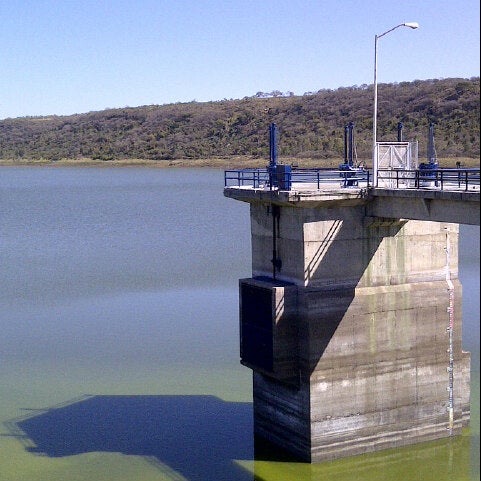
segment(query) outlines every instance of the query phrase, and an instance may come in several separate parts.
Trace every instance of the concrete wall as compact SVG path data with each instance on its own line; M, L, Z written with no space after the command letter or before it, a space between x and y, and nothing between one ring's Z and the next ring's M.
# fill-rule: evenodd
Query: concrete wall
M374 189L369 193L371 198L367 208L370 215L394 218L402 217L412 219L428 221L449 222L473 225L480 225L480 198L479 185L476 189L471 186L471 190L461 191L456 191L433 189L384 189L380 188Z
M274 374L254 368L254 409L256 434L284 447L304 460L315 462L448 436L448 386L449 338L447 334L449 301L446 279L446 245L450 245L449 274L454 284L455 299L454 352L454 434L459 434L462 426L469 418L469 386L470 356L461 349L461 286L457 277L458 225L444 223L387 219L367 216L364 205L342 207L331 203L329 208L305 207L300 203L295 206L281 206L275 233L277 250L283 266L274 273L278 282L292 283L297 289L297 316L290 316L291 334L297 336L298 358L292 367L298 370L297 386ZM272 207L265 203L251 203L252 277L273 276L272 254L273 244Z

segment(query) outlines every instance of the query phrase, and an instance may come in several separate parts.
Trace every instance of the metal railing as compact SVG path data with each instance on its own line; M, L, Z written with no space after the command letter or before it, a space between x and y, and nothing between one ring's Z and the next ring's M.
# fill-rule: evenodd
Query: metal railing
M415 189L428 188L442 190L462 190L466 191L479 189L480 185L480 168L467 168L465 169L453 168L451 169L414 170L394 169L378 169L377 183L378 187L397 189Z
M224 187L232 187L277 190L290 190L303 185L307 188L318 189L334 184L338 187L371 187L372 175L368 169L338 170L318 168L312 169L294 168L290 171L273 173L270 169L250 169L225 170L224 175ZM480 188L480 168L452 168L448 169L421 170L417 169L408 170L402 169L378 169L377 187L395 189L421 189L425 188L443 190L475 190Z
M367 170L336 170L319 168L315 169L294 168L286 172L283 171L275 175L268 169L248 169L226 170L224 173L224 187L248 187L258 189L266 189L291 190L293 184L302 184L320 190L322 185L337 183L339 187L352 187L369 186L371 173Z
M235 170L228 170L224 171L224 186L228 187L232 186L243 187L262 188L269 183L269 173L267 169L237 169Z

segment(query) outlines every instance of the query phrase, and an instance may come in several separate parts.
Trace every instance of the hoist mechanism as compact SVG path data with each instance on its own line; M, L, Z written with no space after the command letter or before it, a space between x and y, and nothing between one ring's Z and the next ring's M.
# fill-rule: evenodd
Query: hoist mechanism
M403 140L403 131L402 133L403 128L403 124L402 122L398 122L397 127L397 140L398 142L402 142Z
M434 123L431 122L429 126L428 140L427 147L427 163L421 163L419 166L419 170L423 172L423 177L429 177L436 178L436 171L438 168L438 162L435 148L434 137Z
M339 176L343 179L342 186L344 187L357 186L358 182L356 179L356 173L364 171L363 167L354 167L354 122L349 122L344 128L344 162L339 165Z
M353 135L354 123L349 121L349 124L345 125L344 130L344 162L339 165L339 170L350 170L354 167L353 156Z
M279 188L281 190L290 190L292 182L292 166L285 164L278 164L277 159L277 143L278 131L276 123L272 123L269 128L269 143L270 159L268 168L269 182L271 189L275 187Z
M270 181L271 186L277 186L277 125L274 123L272 123L269 128L269 153L270 159L268 168Z

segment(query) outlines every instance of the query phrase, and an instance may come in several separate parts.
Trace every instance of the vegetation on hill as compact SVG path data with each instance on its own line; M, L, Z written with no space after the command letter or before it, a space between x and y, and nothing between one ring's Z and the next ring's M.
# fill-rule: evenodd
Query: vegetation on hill
M364 85L331 90L324 90L299 96L279 92L261 93L239 100L227 100L212 102L196 102L123 108L65 116L11 118L0 121L0 158L18 160L96 159L100 160L143 159L161 162L188 159L230 158L237 156L268 158L269 123L276 122L279 132L279 157L321 159L343 158L344 153L344 125L353 121L357 159L370 159L372 146L372 118L373 86ZM467 79L456 78L395 83L378 85L378 141L397 141L397 123L402 120L404 140L418 140L420 161L426 156L428 131L431 121L435 126L435 144L438 157L478 158L480 154L480 78Z

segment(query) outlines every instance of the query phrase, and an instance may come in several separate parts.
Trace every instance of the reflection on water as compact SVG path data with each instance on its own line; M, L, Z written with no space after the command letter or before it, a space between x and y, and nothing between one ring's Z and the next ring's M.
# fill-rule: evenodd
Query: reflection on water
M235 481L323 481L327 480L454 481L479 478L479 227L461 226L460 253L460 275L463 286L463 347L472 352L472 424L460 437L314 465L293 462L287 455L273 451L252 438L252 383L250 370L239 365L238 326L238 279L250 276L250 230L248 206L222 197L223 172L214 170L2 168L0 179L0 266L0 329L2 333L0 384L0 481L149 481L172 480Z
M307 464L286 463L281 461L264 461L256 460L254 464L255 480L300 481L323 481L327 480L346 481L386 481L451 480L461 481L470 479L469 463L469 436L465 435L448 440L424 443L408 447L381 451L373 454L357 456L340 460L311 465Z

